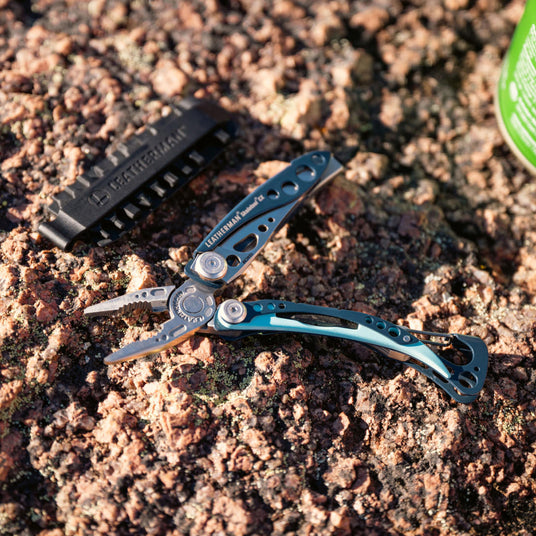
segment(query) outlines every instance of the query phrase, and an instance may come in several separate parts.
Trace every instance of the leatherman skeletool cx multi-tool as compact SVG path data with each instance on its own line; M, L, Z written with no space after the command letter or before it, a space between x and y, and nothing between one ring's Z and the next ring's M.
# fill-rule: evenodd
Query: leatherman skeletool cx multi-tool
M305 199L339 172L342 167L329 153L316 151L306 154L296 159L285 169L261 185L228 213L197 248L185 269L188 278L180 287L168 286L144 289L88 307L84 313L90 316L118 314L136 309L148 309L154 312L168 311L170 316L159 333L147 339L131 343L105 358L107 364L118 363L161 351L186 339L196 333L217 334L230 340L253 334L290 332L337 337L359 342L390 358L401 361L425 374L457 401L468 403L475 399L485 380L488 362L487 347L481 339L472 336L413 331L365 313L275 300L265 300L241 303L233 298L217 305L214 293L243 273L262 248ZM460 364L439 355L429 346L457 351L463 358L464 363Z

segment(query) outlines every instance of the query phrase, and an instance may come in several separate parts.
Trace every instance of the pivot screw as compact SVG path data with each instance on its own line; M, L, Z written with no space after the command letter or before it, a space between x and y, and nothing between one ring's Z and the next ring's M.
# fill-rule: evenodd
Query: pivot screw
M195 260L193 266L194 271L203 279L210 281L218 280L224 277L227 272L227 263L224 257L217 253L213 252L203 252Z
M230 324L236 324L241 322L245 319L247 315L247 311L245 306L240 302L236 300L232 299L224 302L221 306L221 312L220 312L222 320Z
M181 301L181 305L184 312L190 315L196 315L202 312L204 308L204 302L202 298L198 296L192 295L185 295Z

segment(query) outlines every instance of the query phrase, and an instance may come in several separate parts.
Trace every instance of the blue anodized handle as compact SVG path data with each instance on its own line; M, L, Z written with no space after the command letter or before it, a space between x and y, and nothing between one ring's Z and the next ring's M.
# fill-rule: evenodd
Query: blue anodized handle
M349 339L372 347L390 357L402 361L407 361L412 358L435 371L447 380L452 375L440 358L425 344L402 328L384 320L362 313L281 301L264 300L255 302L244 302L247 314L243 321L233 324L226 321L219 308L214 319L215 328L219 331L232 331L266 333L271 332L292 332Z
M236 300L227 300L218 307L214 320L214 330L223 337L234 339L251 334L290 332L336 337L352 340L368 346L391 358L401 361L425 375L458 402L469 403L475 399L483 387L488 367L488 351L485 343L480 338L468 335L419 332L408 330L377 317L360 312L337 309L283 301L267 300L241 303ZM454 361L436 353L428 346L451 348L459 356Z

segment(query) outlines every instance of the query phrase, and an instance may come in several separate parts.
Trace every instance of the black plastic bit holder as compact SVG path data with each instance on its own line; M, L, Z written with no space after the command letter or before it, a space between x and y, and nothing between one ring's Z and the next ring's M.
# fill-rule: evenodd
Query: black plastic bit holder
M78 239L102 247L116 240L136 225L191 180L223 151L235 136L237 129L229 113L212 103L193 99L185 99L172 109L172 113L147 127L142 133L131 138L116 151L76 179L74 183L56 196L48 209L56 218L40 225L39 232L62 249L70 250Z

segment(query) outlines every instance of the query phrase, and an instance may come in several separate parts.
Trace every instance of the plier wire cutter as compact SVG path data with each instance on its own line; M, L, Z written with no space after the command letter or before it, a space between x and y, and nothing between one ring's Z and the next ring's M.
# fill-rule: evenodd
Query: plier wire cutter
M426 375L457 401L470 403L482 388L487 373L488 355L487 347L480 338L458 334L444 334L411 330L366 313L277 300L265 300L246 302L230 299L217 305L215 294L224 286L242 274L270 239L307 197L313 194L341 170L342 166L328 151L314 151L293 160L288 167L262 184L231 210L212 230L195 251L184 269L187 279L180 287L168 286L143 289L93 305L84 310L87 316L120 314L138 309L159 312L169 311L170 318L156 335L124 346L104 359L107 364L119 363L162 351L183 341L196 333L216 334L228 339L236 339L253 334L292 332L341 338L359 342L390 358L400 361ZM452 361L431 349L447 348L461 354L463 363Z

